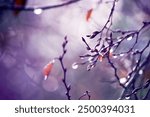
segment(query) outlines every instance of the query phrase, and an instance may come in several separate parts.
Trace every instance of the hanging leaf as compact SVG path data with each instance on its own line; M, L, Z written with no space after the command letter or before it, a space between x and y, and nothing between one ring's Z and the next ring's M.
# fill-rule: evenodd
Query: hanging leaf
M113 57L113 53L111 52L109 52L109 57Z
M107 49L109 50L109 57L113 57L113 49L109 49L111 50Z
M93 10L93 8L92 8L88 10L86 16L86 21L89 21L90 17L91 18Z
M14 0L14 6L19 7L23 7L24 8L26 6L27 0ZM22 11L20 10L15 10L14 13L15 17L16 16Z
M101 63L103 60L103 55L99 55L99 56L98 58Z
M43 70L44 80L46 80L51 72L53 67L54 61L50 61L47 65L44 66Z

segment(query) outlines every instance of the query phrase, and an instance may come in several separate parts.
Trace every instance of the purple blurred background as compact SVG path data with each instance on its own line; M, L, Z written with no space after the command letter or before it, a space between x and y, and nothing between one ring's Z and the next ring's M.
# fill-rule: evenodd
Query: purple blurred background
M67 81L71 86L71 93L72 99L77 99L87 90L91 92L92 99L116 99L119 97L121 90L120 86L116 83L109 83L105 81L114 81L113 71L109 67L108 63L104 60L101 64L100 61L95 68L88 72L86 69L86 66L79 66L77 70L72 69L72 64L75 62L81 61L78 57L86 52L85 46L81 40L81 37L90 34L94 31L102 28L107 19L112 5L111 2L107 4L105 2L109 0L103 0L103 2L97 6L98 0L80 0L82 1L70 5L55 9L51 9L44 11L38 15L33 12L29 11L21 11L18 16L14 15L13 11L0 11L0 99L66 99L64 86L61 81L63 73L59 64L59 61L55 63L51 73L47 80L45 82L42 72L44 66L50 61L54 58L59 56L62 52L62 45L64 37L67 35L69 42L67 46L67 53L65 57L65 64L68 69L67 76ZM120 0L117 4L116 11L114 12L113 23L113 28L116 29L118 28L123 29L137 29L142 26L142 22L150 20L150 7L149 0ZM32 6L44 6L56 4L68 1L66 0L28 0L27 7ZM85 18L87 11L91 8L95 8L96 5L97 7L93 12L92 16L89 22L86 21ZM136 47L139 48L145 43L149 36L150 35L145 34L144 38L142 39L140 45ZM12 0L0 0L0 4L6 3L8 4L12 2ZM92 40L88 40L88 43L92 45ZM130 64L132 63L126 61L126 63ZM129 45L123 45L126 47ZM124 47L120 48L124 50Z

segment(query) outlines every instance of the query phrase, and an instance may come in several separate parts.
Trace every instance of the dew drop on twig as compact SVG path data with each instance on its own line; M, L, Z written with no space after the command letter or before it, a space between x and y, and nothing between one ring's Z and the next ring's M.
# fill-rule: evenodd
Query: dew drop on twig
M131 36L127 38L128 41L132 40L133 37Z
M127 97L124 98L127 100L129 100L131 98L127 96Z
M44 77L44 80L47 80L48 78L48 76L46 74Z
M89 57L88 59L89 63L92 63L93 59L93 57Z
M124 76L123 78L119 78L121 79L119 80L121 84L125 84L127 80Z
M78 64L76 62L72 64L72 68L75 69L79 68L78 67Z
M119 56L114 55L113 58L117 58Z
M121 56L121 57L125 55L123 53L119 55Z
M43 10L39 8L35 9L34 9L33 13L34 11L34 14L39 15L43 12Z
M139 75L142 75L143 74L143 70L139 70Z

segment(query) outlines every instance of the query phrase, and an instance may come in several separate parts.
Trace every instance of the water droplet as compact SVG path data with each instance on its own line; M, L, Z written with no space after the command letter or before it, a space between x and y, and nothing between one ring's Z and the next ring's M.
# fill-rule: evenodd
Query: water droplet
M130 99L130 97L125 97L126 100Z
M128 41L132 40L133 37L131 36L127 38Z
M121 57L125 55L123 53L119 55L121 56Z
M121 84L125 84L127 80L124 76L123 78L120 78L120 82Z
M47 80L48 78L48 76L46 74L44 77L44 80Z
M128 80L130 77L130 75L128 75L127 78Z
M43 12L43 10L39 8L35 9L34 10L34 14L39 15Z
M50 60L50 63L55 63L55 59L54 58L51 62Z
M93 57L89 57L88 59L89 63L92 63Z
M75 69L79 68L78 67L78 64L76 62L72 64L72 68Z
M123 39L118 39L118 42L121 42L122 40Z
M95 67L94 65L91 65L91 69Z
M118 43L117 43L115 44L114 45L114 46L118 46Z
M113 53L113 49L111 47L110 52L111 53Z
M86 59L84 57L80 57L80 59Z
M92 64L89 64L87 67L88 72L89 71L96 66Z
M133 72L136 68L136 67L135 65L132 70Z
M113 58L117 58L119 56L114 55Z
M143 74L143 70L140 70L139 73L139 75L142 75Z

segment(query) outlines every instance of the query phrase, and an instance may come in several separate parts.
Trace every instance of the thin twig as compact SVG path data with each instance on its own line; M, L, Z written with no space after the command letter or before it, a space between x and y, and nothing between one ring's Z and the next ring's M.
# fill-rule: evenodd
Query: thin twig
M87 96L89 101L91 99L91 95L89 93L91 92L87 91L86 91L83 95L78 98L80 101L83 97Z
M65 40L62 45L63 49L63 52L61 56L60 56L58 60L60 61L61 67L63 71L63 79L62 80L64 85L66 89L66 95L68 100L71 100L70 91L71 89L71 85L68 85L66 80L66 76L67 68L65 68L63 60L66 53L67 52L66 47L66 46L68 42L67 37L64 38Z

